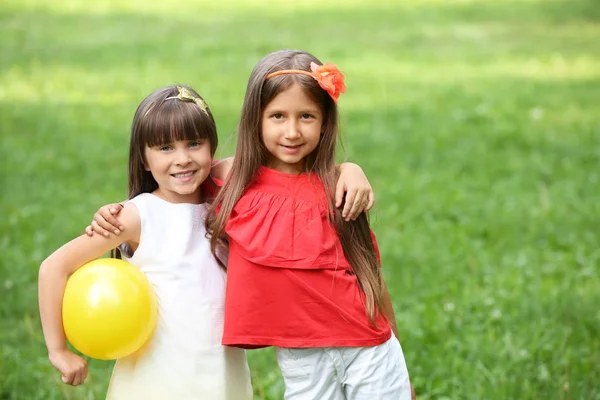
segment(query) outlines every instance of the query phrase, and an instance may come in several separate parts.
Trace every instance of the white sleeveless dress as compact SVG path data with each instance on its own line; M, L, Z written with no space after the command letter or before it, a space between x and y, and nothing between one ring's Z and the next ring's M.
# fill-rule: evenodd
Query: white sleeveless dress
M124 260L138 267L147 276L155 291L158 304L158 315L157 326L151 339L138 351L132 355L118 360L115 366L106 399L115 400L185 400L189 399L224 400L243 400L252 398L249 369L244 349L221 346L226 274L211 254L208 240L205 236L204 220L208 205L173 204L147 193L130 200L138 209L141 220L141 233L139 246L132 256L127 246L122 246Z

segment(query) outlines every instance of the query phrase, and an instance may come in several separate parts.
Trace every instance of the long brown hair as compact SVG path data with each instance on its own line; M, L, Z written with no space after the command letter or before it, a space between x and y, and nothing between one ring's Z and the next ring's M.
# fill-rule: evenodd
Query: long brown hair
M211 147L211 155L214 156L218 143L218 139L216 125L212 114L207 107L204 113L201 107L192 101L183 101L176 98L179 93L178 87L184 88L194 96L201 99L200 95L190 87L181 85L172 85L154 91L141 102L137 109L132 122L129 157L129 195L130 199L142 193L150 193L156 190L158 186L150 171L145 170L145 150L147 146L151 147L181 140L187 140L208 139Z
M341 242L344 254L352 266L360 286L366 297L366 311L373 324L377 315L382 313L383 281L373 245L367 216L363 213L356 221L348 222L343 220L340 209L335 208L333 190L338 178L338 173L335 163L335 152L338 135L338 115L337 106L324 89L311 77L300 74L286 74L266 79L267 75L276 71L290 69L310 71L310 63L323 64L308 52L292 50L283 50L269 54L259 61L250 76L239 123L237 144L233 163L229 176L213 204L206 223L211 243L211 249L214 255L218 245L227 240L225 229L233 208L251 182L261 165L266 165L268 153L261 136L261 116L267 105L279 94L295 84L299 85L312 100L319 105L323 114L322 137L316 149L307 157L305 165L306 172L315 174L323 183L328 199L331 219ZM218 205L220 209L218 214L213 213Z

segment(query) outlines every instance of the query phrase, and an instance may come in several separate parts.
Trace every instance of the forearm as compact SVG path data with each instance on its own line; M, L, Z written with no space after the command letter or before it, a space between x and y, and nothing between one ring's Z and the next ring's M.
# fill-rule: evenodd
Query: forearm
M52 263L45 261L40 268L39 275L39 306L43 332L47 348L49 353L66 349L66 340L63 326L62 315L62 301L67 279L67 276L53 267Z

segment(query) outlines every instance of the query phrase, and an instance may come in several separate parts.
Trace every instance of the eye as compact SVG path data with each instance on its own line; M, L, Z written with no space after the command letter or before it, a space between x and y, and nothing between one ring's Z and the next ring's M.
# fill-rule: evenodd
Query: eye
M275 113L273 114L272 114L271 118L278 120L283 119L283 114L279 113Z
M301 118L305 119L309 119L314 118L314 115L307 113L303 113L305 114L302 114Z
M205 140L194 140L196 141L191 141L188 146L191 148L194 148L203 146L206 142Z
M169 151L173 149L172 145L168 144L163 144L165 145L161 145L157 146L158 150L164 152Z

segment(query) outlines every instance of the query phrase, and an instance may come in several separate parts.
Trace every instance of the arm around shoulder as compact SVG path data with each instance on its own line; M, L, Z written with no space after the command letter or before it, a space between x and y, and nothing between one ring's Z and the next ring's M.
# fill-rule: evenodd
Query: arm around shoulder
M132 204L127 204L123 210L118 214L118 221L129 228L124 231L118 236L105 237L98 235L91 236L83 235L67 243L50 255L41 265L40 272L50 269L57 269L67 276L71 274L87 262L97 258L125 242L138 242L140 234L140 218L137 208Z

